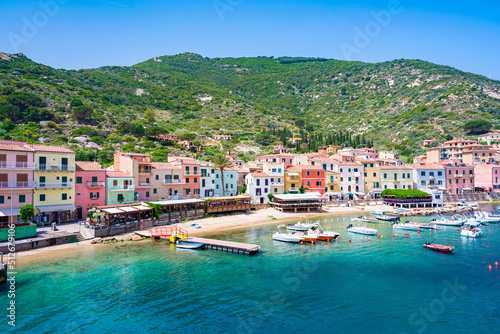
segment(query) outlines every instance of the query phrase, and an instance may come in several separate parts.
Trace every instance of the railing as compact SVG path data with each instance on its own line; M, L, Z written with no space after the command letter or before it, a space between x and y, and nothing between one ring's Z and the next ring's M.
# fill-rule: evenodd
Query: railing
M26 182L22 181L24 182L0 182L0 189L21 188L33 188L33 182Z
M200 174L196 171L197 172L191 171L186 171L185 170L184 175L189 176L195 176Z
M185 184L185 180L181 179L173 179L169 180L165 180L161 183L164 185L179 184Z
M54 189L63 188L61 189L68 188L73 188L73 183L69 182L35 182L35 183L34 187L37 189Z
M87 182L87 187L90 188L98 188L103 187L105 186L105 182L101 181L96 181L98 182Z
M14 162L0 161L0 169L33 169L35 168L35 164L34 163L22 162Z
M278 186L283 186L284 184L284 182L271 182L271 185Z
M136 186L141 187L150 187L151 185L151 183L140 183Z
M140 173L151 173L151 168L141 168L137 171Z
M76 170L74 169L76 169L74 165L61 165L43 164L36 164L35 167L37 171L69 171L71 172Z
M301 189L297 187L290 187L289 186L288 191L298 191Z
M114 191L129 190L134 191L135 189L136 188L132 185L123 185L119 186L113 186L109 188L109 191Z

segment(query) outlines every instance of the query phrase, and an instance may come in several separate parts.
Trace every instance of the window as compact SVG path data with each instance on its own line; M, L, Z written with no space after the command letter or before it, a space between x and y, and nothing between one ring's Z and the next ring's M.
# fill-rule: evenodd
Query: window
M76 177L76 183L78 184L82 184L82 177Z
M365 171L364 176L365 177L367 177L367 173Z
M4 196L0 196L0 204L4 204L5 201L5 197Z
M306 173L307 176L310 176L310 172L308 170Z
M197 183L197 179L198 180L196 176L194 179L194 183Z
M189 183L189 178L185 178L185 183Z
M256 185L259 186L260 186L260 179L256 179Z
M150 196L150 192L148 191L146 191L146 197L149 198Z
M377 175L375 171L373 174L373 177L376 177Z
M190 171L189 166L186 166L185 169L185 174L188 175L189 175L189 169Z
M315 185L320 187L321 185L321 181L317 181L316 183L317 184Z
M159 180L159 175L155 175L155 180Z
M404 180L405 176L405 173L402 173L402 177Z
M442 172L440 171L438 171L438 176L442 176Z
M341 179L341 182L343 182L343 177L339 178Z
M194 167L194 174L197 175L197 167Z
M179 179L179 175L174 175L174 180L178 180Z
M40 202L44 202L46 198L46 195L44 194L40 194L39 198Z
M207 180L203 179L202 180L202 187L206 187L206 182L205 181Z
M386 178L387 180L387 173L385 173L383 175L385 180Z
M98 199L99 197L99 192L93 193L92 191L90 194L90 199Z
M354 172L358 172L358 168L354 168Z
M318 170L317 172L317 176L320 176L320 172Z
M191 193L191 189L187 188L189 189L186 189L186 195L190 195Z
M117 201L119 202L123 202L124 200L124 195L122 194L118 194L117 197Z
M157 194L157 188L153 188L153 194Z
M62 200L67 200L67 195L68 194L64 193L62 195Z
M310 181L307 181L307 186L310 186Z
M352 178L350 177L348 177L348 181L351 182Z
M118 180L113 180L113 186L116 187L118 186Z
M342 167L341 169L340 167L340 173L344 172L343 171Z
M269 182L269 180L267 179L265 179L265 186L268 186Z
M410 178L410 173L407 173L407 178L410 179L411 177Z
M421 171L421 176L425 176L426 175L425 171Z

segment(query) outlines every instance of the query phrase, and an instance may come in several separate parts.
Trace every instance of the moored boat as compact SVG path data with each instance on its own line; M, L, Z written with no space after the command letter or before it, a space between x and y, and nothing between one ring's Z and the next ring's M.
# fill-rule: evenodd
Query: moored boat
M278 228L278 232L277 232L272 235L272 239L277 241L295 243L299 243L302 241L302 237L297 233L293 232L293 233L282 232L281 229L282 228L286 230L287 227L284 225L279 225Z
M351 221L355 221L370 222L378 222L378 220L374 218L369 218L361 216L353 218L351 218Z
M418 231L420 228L420 226L412 224L411 223L407 221L408 222L403 222L395 223L392 225L393 229L398 229L407 230Z
M267 215L267 218L270 219L275 219L277 218L271 215Z
M422 246L425 248L433 250L440 252L451 252L455 249L454 246L449 246L436 244L428 242L427 242Z
M371 210L371 213L375 215L382 215L386 212L383 210Z
M375 235L379 232L375 229L366 227L367 226L360 226L356 227L351 224L347 227L347 231L353 233L369 235Z
M379 215L376 215L375 218L382 221L396 221L400 220L400 217L398 216Z
M433 222L425 223L409 222L409 224L416 225L423 229L436 229L436 223Z
M467 224L466 222L465 227L461 232L460 235L465 237L474 238L480 237L482 234L482 229L477 227L475 227L468 223Z
M318 239L318 233L310 230L306 232L304 232L298 233L301 238L302 238L301 241L304 242L308 242L315 243Z
M202 243L193 243L180 240L178 242L177 240L176 246L177 248L190 249L195 249L203 247L205 245Z
M305 232L310 230L311 228L312 230L317 229L319 223L311 223L308 219L304 217L300 217L301 220L298 223L294 224L289 224L286 227L288 230L295 231ZM302 218L305 218L305 222L302 222Z
M438 225L449 226L459 226L463 225L464 221L462 220L458 220L450 219L443 217L439 218L441 219L434 219L430 221L430 223L434 223Z

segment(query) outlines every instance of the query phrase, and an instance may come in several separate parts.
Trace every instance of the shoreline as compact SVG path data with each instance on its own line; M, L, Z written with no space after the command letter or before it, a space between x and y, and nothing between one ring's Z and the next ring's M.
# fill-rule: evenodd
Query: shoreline
M182 223L173 224L168 226L178 226L188 231L189 236L201 236L214 233L282 223L299 219L301 217L305 217L309 219L326 216L360 213L367 211L354 207L336 207L324 209L320 212L303 213L281 212L271 208L261 210L215 217L203 218ZM85 241L41 248L37 249L20 252L16 254L16 261L17 265L26 265L38 260L44 260L63 255L69 255L83 251L90 251L100 248L105 245L112 245L116 243L109 244L103 243L92 244L92 240L85 240ZM122 235L114 236L117 239L128 239L139 236L134 232ZM382 206L370 207L370 209L387 209L387 206L383 205ZM199 224L202 228L196 228L190 225L194 223ZM131 243L142 242L147 239L139 241L123 241ZM270 214L277 219L270 219L266 217Z

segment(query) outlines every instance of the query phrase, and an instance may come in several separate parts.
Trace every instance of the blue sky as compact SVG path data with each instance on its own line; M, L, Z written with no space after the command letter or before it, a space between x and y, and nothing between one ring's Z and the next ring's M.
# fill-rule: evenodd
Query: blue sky
M195 52L208 57L275 56L307 56L375 62L404 58L425 60L454 67L500 80L500 5L500 1L396 0L318 1L236 0L165 0L144 1L122 0L41 0L37 1L17 0L0 2L0 50L9 53L22 52L35 61L59 68L74 69L113 65L131 65L156 56L175 54L186 51Z

